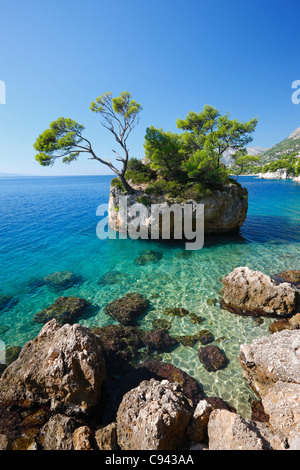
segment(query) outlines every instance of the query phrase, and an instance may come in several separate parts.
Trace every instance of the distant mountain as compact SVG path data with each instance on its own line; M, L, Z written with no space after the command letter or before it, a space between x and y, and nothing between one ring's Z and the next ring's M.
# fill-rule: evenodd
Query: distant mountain
M225 165L230 167L232 164L232 155L234 155L235 151L236 150L230 149L229 149L225 151L223 155L222 160ZM248 147L246 148L248 156L249 155L255 155L255 156L263 154L264 152L268 150L266 147Z
M261 154L261 158L262 164L268 163L279 158L285 154L300 153L300 127L299 127L291 133L288 137L273 146L266 151Z

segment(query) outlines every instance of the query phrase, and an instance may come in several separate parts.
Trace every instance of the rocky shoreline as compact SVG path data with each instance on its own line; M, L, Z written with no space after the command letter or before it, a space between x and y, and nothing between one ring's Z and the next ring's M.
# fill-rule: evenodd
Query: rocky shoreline
M140 295L130 294L109 304L106 311L119 323L91 330L77 323L69 324L70 313L56 317L50 308L39 319L40 323L45 323L37 337L27 343L12 359L0 376L0 450L271 450L300 449L300 304L299 299L300 271L285 271L272 278L246 267L238 267L223 279L222 306L235 314L260 316L265 315L279 318L270 326L270 335L240 346L240 362L244 377L259 398L252 406L253 412L251 419L246 419L219 397L206 397L197 381L173 365L162 362L155 354L177 343L188 344L192 341L199 341L199 359L211 373L227 365L223 350L208 343L214 340L208 331L200 330L196 337L173 337L168 334L169 324L167 318L155 323L153 330L145 332L134 325L134 318L145 311L147 301ZM62 310L74 308L74 322L79 314L75 307L78 303L74 299L57 302ZM192 315L183 308L167 309L166 314L179 316ZM136 361L141 345L151 353L145 361ZM78 308L88 307L79 301Z

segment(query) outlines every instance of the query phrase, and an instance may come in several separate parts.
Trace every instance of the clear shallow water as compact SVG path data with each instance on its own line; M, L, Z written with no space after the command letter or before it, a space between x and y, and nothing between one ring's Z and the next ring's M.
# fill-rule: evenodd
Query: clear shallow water
M221 278L238 266L246 265L270 275L288 269L299 269L300 249L300 185L289 181L264 181L249 177L241 177L239 181L249 189L249 209L247 219L239 233L220 237L205 237L205 248L182 258L183 247L139 240L99 240L96 235L96 226L100 219L96 215L97 206L107 202L111 177L105 176L89 177L68 177L0 179L0 295L13 295L19 302L0 312L0 328L4 326L7 331L0 334L0 339L6 344L23 346L25 342L37 335L43 325L33 323L33 315L62 295L83 297L90 301L94 307L88 316L80 318L79 322L87 326L103 326L114 322L103 311L107 303L130 292L140 292L148 298L150 306L146 315L138 321L142 329L151 329L153 318L166 318L172 320L171 335L194 334L200 329L209 329L215 337L215 344L223 349L230 362L226 369L213 373L207 372L197 357L198 344L193 347L179 346L171 352L162 354L162 359L179 367L197 379L202 385L205 392L211 396L220 396L245 416L250 416L250 402L255 396L243 379L238 357L240 344L251 342L255 338L269 334L268 329L271 319L264 319L260 326L251 317L240 317L220 309L218 305L211 305L209 299L220 299ZM71 271L83 277L83 283L57 293L46 286L32 288L32 284L35 280L57 271ZM180 318L163 316L165 307L183 307L205 318L204 322L199 325L192 324L188 317ZM134 264L135 258L148 248L163 252L160 263L141 266ZM97 281L106 273L113 270L121 271L124 275L119 283L108 285L99 285Z

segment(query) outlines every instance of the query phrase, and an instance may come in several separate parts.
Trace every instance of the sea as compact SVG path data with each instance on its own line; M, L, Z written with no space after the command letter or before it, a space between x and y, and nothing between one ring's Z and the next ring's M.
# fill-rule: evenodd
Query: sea
M0 309L0 340L5 346L22 346L38 334L43 325L32 320L36 313L52 304L59 296L75 296L87 299L93 305L88 313L76 321L88 327L105 326L116 322L103 311L108 303L131 292L141 293L149 300L148 311L138 319L137 324L143 330L153 329L152 321L158 318L171 320L170 335L195 335L199 330L208 329L214 336L213 343L221 348L229 359L227 367L216 372L208 372L198 358L199 343L192 346L179 345L159 355L162 361L173 364L189 374L199 382L207 396L219 396L245 417L250 417L252 402L256 397L244 379L239 361L240 344L249 344L256 338L269 335L269 325L276 319L264 318L259 323L256 318L239 316L220 308L222 289L222 278L239 266L247 266L271 276L288 269L300 269L300 184L287 180L261 180L251 176L241 176L238 181L248 189L249 207L246 221L237 233L205 236L204 246L201 250L187 252L180 242L170 244L152 240L138 240L111 238L99 239L96 230L100 219L96 208L108 202L111 176L62 176L58 177L30 177L0 178L0 296L8 296L12 300ZM45 276L65 271L74 273L80 281L54 290L53 285L42 282ZM201 324L193 324L189 317L166 317L164 309L181 307L204 318ZM136 264L135 260L149 249L163 254L157 263Z

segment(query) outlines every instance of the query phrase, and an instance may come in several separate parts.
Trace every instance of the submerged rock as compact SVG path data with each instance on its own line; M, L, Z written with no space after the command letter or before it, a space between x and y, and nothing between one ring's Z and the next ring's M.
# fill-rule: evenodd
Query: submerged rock
M0 379L0 401L20 403L25 402L37 404L51 404L52 409L63 407L68 409L88 411L99 402L101 394L101 387L106 375L100 339L88 329L78 324L60 326L54 318L45 325L35 339L26 343L17 359L5 370Z
M176 383L171 383L166 380L160 381L151 380L142 382L137 388L130 391L124 396L117 413L117 426L118 444L122 450L174 450L183 447L185 439L185 432L192 415L192 408L188 400L183 393L181 387Z
M115 270L111 271L110 271L105 274L98 280L98 284L101 285L110 285L118 283L125 279L126 277L125 273Z
M214 341L214 337L210 331L208 330L202 330L200 331L194 335L187 335L177 336L175 337L182 345L187 346L192 346L199 342L204 345L210 343Z
M282 283L278 285L269 277L258 271L254 271L246 267L237 267L230 274L223 279L223 294L222 303L223 307L235 313L246 314L277 316L288 316L294 312L296 305L296 296L294 288L288 283Z
M298 313L289 318L280 319L271 324L269 327L270 332L273 333L287 329L290 330L296 329L300 329L300 313Z
M9 295L0 295L0 311L6 308L9 308L17 304L18 303L18 299L13 296Z
M59 297L53 304L46 308L35 314L33 318L34 322L39 323L46 323L52 319L56 319L61 325L74 322L77 318L85 314L88 309L91 305L88 301L82 298L76 297Z
M179 307L174 307L176 308L165 308L164 311L164 315L168 315L172 316L183 317L187 315L189 315L189 311L183 308Z
M277 274L273 276L272 276L275 281L280 283L284 282L288 282L289 283L298 289L300 289L300 270L287 270L285 271Z
M128 293L122 298L117 299L106 305L105 312L110 316L124 325L132 325L136 317L142 314L146 311L148 305L147 301L141 294L137 293Z
M228 364L228 360L224 352L217 346L209 345L202 348L198 351L198 356L200 361L204 366L207 371L212 372L225 368Z
M145 252L134 260L134 264L144 266L145 264L152 263L158 263L161 259L163 257L163 253L151 250L146 250Z
M139 348L143 346L143 340L142 342L143 332L139 328L132 326L126 326L118 324L114 325L110 325L103 327L95 327L92 329L93 333L99 336L103 349L104 358L111 367L116 363L117 366L120 365L120 360L132 362L135 359Z
M177 344L178 340L170 336L166 330L162 329L156 329L145 332L142 337L143 342L148 349L150 350L163 351L168 348Z
M63 271L61 272L55 272L45 276L41 279L37 280L30 284L32 288L33 287L40 287L44 285L48 286L54 290L62 290L67 289L82 282L82 277L73 273L69 271Z
M169 330L171 327L171 321L165 319L157 318L152 320L152 327L155 329L159 328L160 329Z

